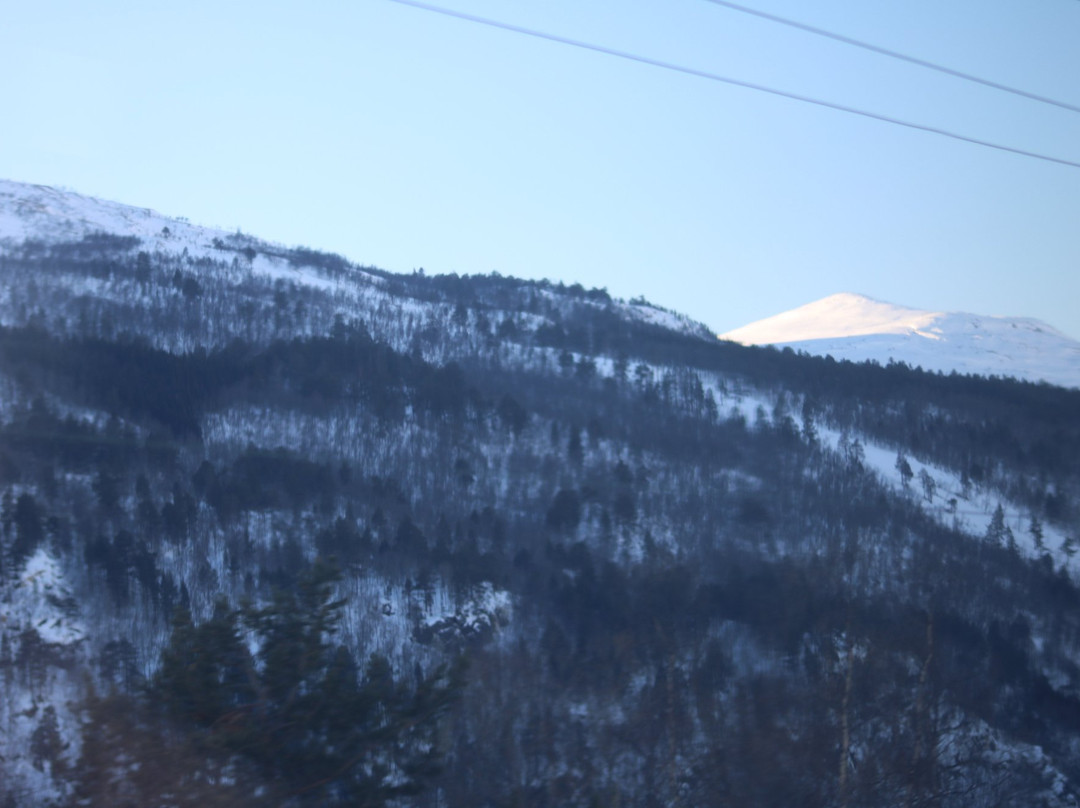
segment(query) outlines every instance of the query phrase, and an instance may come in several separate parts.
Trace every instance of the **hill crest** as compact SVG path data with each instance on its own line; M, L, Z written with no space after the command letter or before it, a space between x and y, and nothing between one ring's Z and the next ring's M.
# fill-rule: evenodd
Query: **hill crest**
M854 293L839 293L719 335L721 339L752 345L772 345L848 361L902 362L925 370L951 373L1009 376L1028 381L1042 381L1065 387L1080 387L1080 343L1041 321L1033 318L990 316L959 312L936 312L903 307Z

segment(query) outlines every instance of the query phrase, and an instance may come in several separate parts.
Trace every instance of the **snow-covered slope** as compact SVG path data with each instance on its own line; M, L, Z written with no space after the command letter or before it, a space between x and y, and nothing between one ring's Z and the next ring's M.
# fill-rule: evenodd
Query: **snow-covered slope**
M298 266L286 259L289 247L244 234L193 224L183 217L170 217L147 208L140 208L84 195L65 189L0 179L0 255L27 241L51 243L75 241L94 233L105 233L139 238L139 248L151 254L182 255L193 260L204 258L220 260L224 254L221 246L235 254L249 247L255 255L244 266L250 273L335 293L342 291L341 277L328 277L316 267ZM613 306L627 319L648 323L705 340L711 339L712 333L708 327L685 316L656 306L641 298L627 302L616 301ZM354 266L348 276L350 281L361 281L367 286L380 286L380 277Z
M724 339L751 345L769 344L850 361L902 362L931 371L1007 376L1032 381L1043 381L1066 387L1080 387L1080 343L1036 319L925 311L897 306L852 293L838 294L719 335Z
M192 225L182 218L167 217L152 210L107 201L44 185L35 185L0 179L0 249L30 238L49 242L78 239L95 231L139 237L152 249L159 249L165 252L180 252L185 248L210 250L213 237L225 237L231 234L224 231Z

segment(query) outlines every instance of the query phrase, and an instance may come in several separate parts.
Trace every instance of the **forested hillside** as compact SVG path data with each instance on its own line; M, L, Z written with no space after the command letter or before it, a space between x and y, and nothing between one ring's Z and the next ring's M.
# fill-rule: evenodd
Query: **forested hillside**
M900 365L857 365L716 341L704 327L640 301L615 301L603 290L486 276L394 275L318 252L161 221L158 229L8 239L0 251L0 621L0 799L4 805L403 805L552 806L783 805L862 806L1075 805L1080 792L1080 599L1074 557L1080 533L1080 392L1001 379L932 375Z

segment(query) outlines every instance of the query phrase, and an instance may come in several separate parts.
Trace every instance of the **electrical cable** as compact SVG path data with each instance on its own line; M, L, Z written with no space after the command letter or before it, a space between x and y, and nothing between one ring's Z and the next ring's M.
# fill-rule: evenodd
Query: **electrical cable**
M387 0L391 2L462 20L628 60L647 65L765 93L852 114L989 148L1080 169L1080 162L1073 161L979 139L936 127L907 121L845 105L745 81L628 52L565 37L421 2L417 0Z
M704 0L710 3L791 27L820 36L913 64L945 74L1029 99L1075 112L1080 112L1080 107L1044 96L985 79L925 60L904 54L790 19L744 6L727 0Z

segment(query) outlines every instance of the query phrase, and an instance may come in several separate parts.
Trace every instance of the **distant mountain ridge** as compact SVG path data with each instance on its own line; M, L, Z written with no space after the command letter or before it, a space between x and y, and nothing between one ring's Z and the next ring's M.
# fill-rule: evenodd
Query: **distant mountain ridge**
M858 362L869 360L885 365L893 361L944 373L1009 376L1028 381L1043 381L1063 387L1080 388L1080 343L1035 318L988 316L956 312L934 312L897 306L857 294L840 293L722 334L719 338L749 345L776 345L811 354Z

